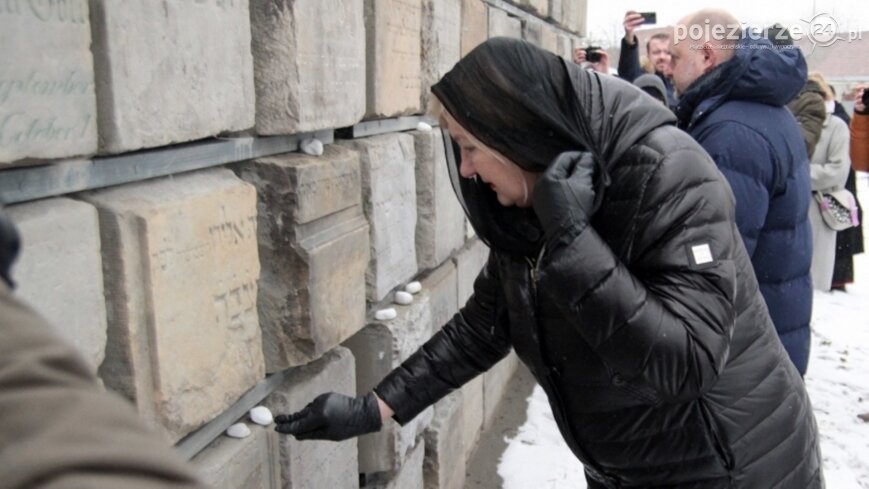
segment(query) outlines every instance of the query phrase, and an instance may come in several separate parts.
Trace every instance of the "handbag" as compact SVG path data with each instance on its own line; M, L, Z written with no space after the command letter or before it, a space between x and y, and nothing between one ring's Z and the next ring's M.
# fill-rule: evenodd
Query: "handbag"
M826 225L835 231L839 231L858 226L859 222L856 201L852 193L846 189L842 189L823 193L819 192L813 192L815 199L819 206L821 216Z

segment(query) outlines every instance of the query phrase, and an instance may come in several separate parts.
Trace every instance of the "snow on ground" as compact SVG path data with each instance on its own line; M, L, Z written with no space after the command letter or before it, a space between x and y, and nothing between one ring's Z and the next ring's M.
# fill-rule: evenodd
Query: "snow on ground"
M815 293L813 307L813 330L812 351L806 380L820 432L826 484L830 489L869 489L869 422L863 422L856 415L869 412L869 293L869 252L855 257L855 283L848 286L848 292ZM515 437L507 440L508 446L500 460L498 472L504 482L503 489L587 489L582 467L567 447L558 432L543 390L537 385L528 401L528 418ZM864 209L869 213L869 175L860 174L858 193Z

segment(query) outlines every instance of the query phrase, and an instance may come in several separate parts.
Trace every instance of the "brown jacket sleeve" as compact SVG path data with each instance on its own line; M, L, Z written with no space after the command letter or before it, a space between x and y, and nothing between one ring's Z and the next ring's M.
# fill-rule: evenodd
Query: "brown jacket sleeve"
M788 107L794 115L798 122L803 138L805 142L809 158L813 155L816 146L820 138L824 122L827 116L826 109L823 97L813 89L811 84L815 82L809 82L806 89L803 90L798 97L791 102Z
M852 168L858 171L869 172L869 114L865 114L855 113L850 126L850 135L851 139L850 150L850 155L852 163Z
M149 429L127 402L103 389L85 363L72 348L57 338L45 321L15 298L5 284L0 283L0 481L5 489L42 488L135 489L174 488L202 488L192 471L159 435Z

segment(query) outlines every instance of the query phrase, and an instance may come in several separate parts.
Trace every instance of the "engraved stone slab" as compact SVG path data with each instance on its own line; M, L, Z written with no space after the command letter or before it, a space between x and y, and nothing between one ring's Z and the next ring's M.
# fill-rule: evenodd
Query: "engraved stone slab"
M438 266L450 257L453 251L461 248L465 241L465 213L453 190L447 166L441 129L437 128L429 132L412 131L416 156L416 185L417 215L416 238L417 261L420 269L430 269Z
M438 331L458 312L457 291L457 277L456 268L452 261L447 261L443 265L429 273L422 281L423 288L429 296L432 320L433 331Z
M422 29L422 73L421 108L424 113L429 110L429 100L432 96L429 88L452 68L461 57L461 0L423 0Z
M100 234L96 209L90 204L65 198L55 198L7 207L6 212L19 229L23 245L20 255L13 268L13 277L17 284L16 293L43 315L62 337L76 347L96 372L105 355L107 328L100 243Z
M410 453L404 465L395 473L393 478L389 481L384 483L376 483L369 486L372 489L423 489L424 485L423 470L423 465L425 450L425 444L421 442Z
M219 437L191 460L191 464L209 487L216 489L278 489L278 467L276 458L279 434L274 431L272 426L265 427L246 422L253 434L243 439L235 439L224 436Z
M369 227L362 214L359 158L356 153L338 145L327 145L323 156L317 157L296 153L260 159L239 165L237 170L241 178L256 186L258 198L258 236L260 261L268 266L263 268L258 286L258 306L267 372L273 372L312 361L354 334L365 325L365 274L369 261Z
M423 465L424 485L425 489L462 489L465 481L465 460L463 447L464 437L462 431L463 422L462 393L458 391L444 398L435 404L433 420L424 435L426 448Z
M456 265L458 280L458 303L460 308L464 306L467 301L473 293L473 284L488 259L489 253L488 247L481 241L477 237L467 243L465 247L455 255L454 260Z
M361 1L330 0L251 0L252 48L254 59L256 94L256 129L259 134L268 135L297 133L353 125L364 116L366 100L365 61L365 28L363 20L363 5Z
M5 53L0 58L0 168L5 164L28 158L58 158L90 154L97 150L96 107L88 0L45 1L3 0L0 4L0 45Z
M367 105L366 118L384 118L417 113L420 109L421 79L421 34L422 0L364 0L364 15L366 27L367 63Z
M380 302L395 287L407 281L417 273L415 234L417 217L416 200L414 138L407 134L389 134L347 141L338 143L359 152L362 183L363 206L370 228L371 259L366 273L367 297L371 302Z
M278 434L280 483L280 488L356 488L359 483L357 456L357 438L339 442L313 440L299 441L292 436ZM346 348L337 347L310 364L292 369L283 382L263 403L276 415L293 413L301 410L319 394L332 391L347 395L355 395L354 358Z
M544 18L548 16L549 12L549 0L520 0L516 2L519 7L523 9L531 12L540 17Z
M133 2L93 0L91 4L94 39L93 49L97 84L100 152L115 153L210 137L224 132L248 129L254 125L254 92L248 0L173 0Z
M394 306L398 314L395 319L381 322L373 321L343 344L353 352L356 361L356 371L357 393L369 393L385 375L396 368L432 336L430 301L427 292L423 291L414 296L414 302L406 306ZM394 471L403 465L416 441L431 420L432 408L430 407L403 427L392 421L386 422L380 432L359 437L359 473L368 473Z
M563 17L561 23L566 29L577 34L583 38L586 34L587 11L588 5L588 0L562 1Z
M465 460L469 459L476 446L480 436L483 424L484 413L483 390L483 375L480 375L467 383L461 388L462 396L463 426L462 430L463 438L463 452Z
M265 375L256 306L259 265L257 252L256 199L254 187L237 179L229 170L219 169L186 174L82 194L82 198L96 206L99 211L109 328L106 358L99 371L107 386L134 400L143 417L164 427L173 442L222 412Z
M483 429L487 429L491 427L495 419L497 412L497 408L503 397L510 380L514 375L519 363L518 356L512 351L510 354L487 371L483 373L483 388L484 412Z
M510 37L522 39L522 24L519 18L511 16L505 11L492 7L488 7L488 37Z
M462 5L461 40L461 56L465 55L478 45L488 39L488 9L485 3L480 0L461 0Z

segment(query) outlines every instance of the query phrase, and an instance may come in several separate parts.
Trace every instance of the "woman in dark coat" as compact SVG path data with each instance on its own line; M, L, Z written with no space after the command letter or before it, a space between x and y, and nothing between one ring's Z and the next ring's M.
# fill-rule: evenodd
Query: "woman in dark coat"
M342 439L377 430L387 415L404 424L434 402L495 364L513 348L547 393L557 425L573 453L583 462L590 488L823 488L817 430L804 384L777 337L737 230L732 192L708 155L687 135L673 126L675 118L663 105L621 80L585 71L524 41L495 37L465 56L432 90L445 109L443 121L453 139L447 153L456 191L476 232L491 247L490 259L476 280L474 296L448 324L366 396L351 398L332 393L320 396L299 413L277 417L277 430L300 438Z

